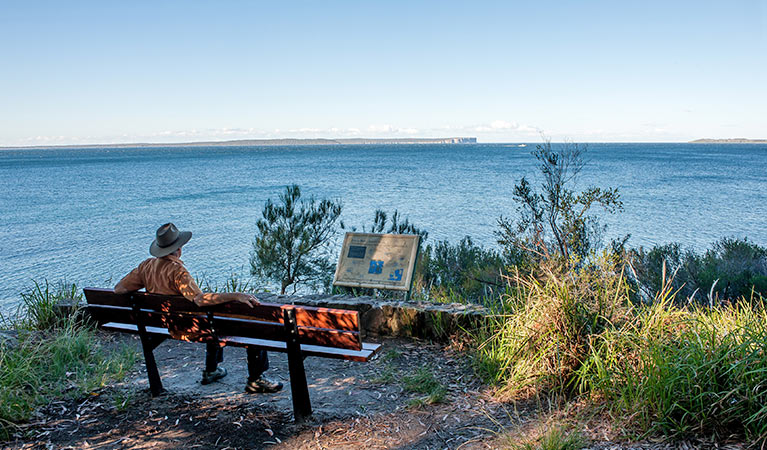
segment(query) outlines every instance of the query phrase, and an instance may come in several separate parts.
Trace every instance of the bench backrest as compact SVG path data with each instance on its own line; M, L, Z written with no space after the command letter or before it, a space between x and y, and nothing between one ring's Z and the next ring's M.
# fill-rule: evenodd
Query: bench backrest
M173 338L201 342L215 339L219 336L232 336L284 341L286 337L283 315L285 309L294 309L299 333L299 343L355 350L362 350L362 343L360 337L359 313L355 311L313 307L264 303L252 308L239 302L234 302L202 308L181 296L170 296L136 292L128 294L116 294L110 289L84 288L90 314L100 324L111 323L136 324L141 323L145 326L169 329Z

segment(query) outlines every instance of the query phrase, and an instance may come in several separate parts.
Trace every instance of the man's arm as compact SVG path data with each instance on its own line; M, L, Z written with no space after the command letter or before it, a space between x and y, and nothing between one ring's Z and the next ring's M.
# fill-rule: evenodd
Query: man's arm
M193 301L197 305L201 307L214 305L236 301L247 305L253 307L259 304L258 300L251 294L239 293L203 293L197 285L195 281L185 269L177 275L176 282L176 287L180 294L186 298Z
M115 295L116 294L123 294L127 293L132 292L132 291L124 287L121 283L122 282L118 282L118 283L114 288Z
M206 306L210 306L234 301L243 303L251 307L259 305L259 302L256 297L250 294L240 293L205 293L199 292L193 299L194 303L201 307Z
M125 294L131 292L136 291L145 287L141 279L140 272L138 267L133 270L115 285L114 290L115 294Z

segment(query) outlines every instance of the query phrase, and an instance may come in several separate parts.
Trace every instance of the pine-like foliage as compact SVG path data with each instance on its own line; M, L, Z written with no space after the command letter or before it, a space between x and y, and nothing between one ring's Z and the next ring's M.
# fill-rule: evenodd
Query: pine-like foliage
M281 294L285 294L288 287L292 286L294 294L300 284L316 285L326 283L328 276L332 271L332 264L329 259L329 246L342 210L340 202L327 199L317 201L314 197L302 198L299 186L291 184L280 194L278 204L268 199L263 207L262 217L256 224L258 231L253 243L253 252L251 256L251 273L260 278L279 283L281 287Z

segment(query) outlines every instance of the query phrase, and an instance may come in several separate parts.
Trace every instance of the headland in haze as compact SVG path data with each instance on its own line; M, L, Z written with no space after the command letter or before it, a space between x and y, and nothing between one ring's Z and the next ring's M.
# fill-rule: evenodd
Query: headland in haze
M96 148L100 147L119 148L156 148L179 147L234 147L257 146L305 146L328 145L395 145L400 144L404 145L423 144L477 144L477 137L449 137L447 138L407 138L385 139L354 138L334 139L319 138L315 139L294 139L290 138L280 139L256 139L175 143L128 143L106 144L95 144L15 146L0 147L1 150L23 149L72 148Z
M767 139L753 139L739 138L717 139L704 138L688 142L695 144L702 143L709 144L725 144L729 143L742 144L763 144L767 143Z

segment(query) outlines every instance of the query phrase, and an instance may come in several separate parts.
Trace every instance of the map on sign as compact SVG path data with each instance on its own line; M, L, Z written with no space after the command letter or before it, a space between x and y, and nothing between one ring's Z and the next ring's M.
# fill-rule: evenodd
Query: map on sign
M358 233L346 233L337 266L333 284L340 286L384 289L409 291L417 257L420 236L415 235L380 234Z

